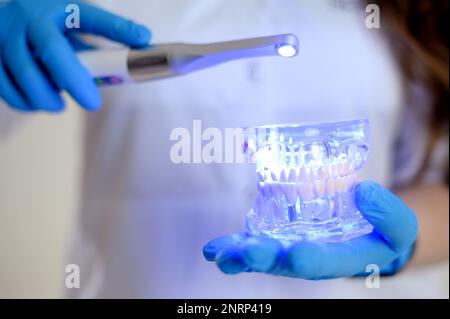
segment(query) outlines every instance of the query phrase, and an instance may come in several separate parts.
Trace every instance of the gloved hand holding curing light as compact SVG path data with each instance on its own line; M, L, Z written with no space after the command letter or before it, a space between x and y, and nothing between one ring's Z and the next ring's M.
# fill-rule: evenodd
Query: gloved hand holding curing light
M205 246L203 252L206 259L215 262L224 273L233 274L244 272L260 272L278 275L314 280L356 276L365 274L366 265L375 264L379 266L382 275L394 274L404 266L411 256L418 231L418 224L414 212L399 198L381 185L371 181L364 181L358 185L355 192L356 204L360 212L374 227L374 231L369 234L340 243L301 242L295 243L286 243L267 237L250 236L243 234L227 235L213 240Z
M87 33L102 36L129 46L136 47L145 46L149 42L151 35L150 31L145 27L107 12L99 8L80 1L54 0L31 1L27 0L11 0L0 4L0 97L12 107L21 111L41 110L56 112L63 110L64 103L60 95L60 90L65 90L82 106L87 110L92 111L97 110L101 104L101 98L98 90L90 74L80 63L77 58L69 37L74 37L76 32ZM80 29L66 27L66 19L68 14L65 10L68 4L75 4L79 6L80 12Z

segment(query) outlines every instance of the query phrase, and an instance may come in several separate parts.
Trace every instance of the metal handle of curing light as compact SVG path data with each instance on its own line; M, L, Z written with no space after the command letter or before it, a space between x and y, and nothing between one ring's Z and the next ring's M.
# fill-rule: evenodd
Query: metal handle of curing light
M229 61L245 58L268 56L274 56L291 57L296 55L298 51L298 39L292 33L272 36L206 44L188 44L180 43L153 45L140 49L124 49L104 51L89 51L78 54L81 63L88 69L99 85L106 84L119 84L129 82L137 82L165 78L189 73L214 66Z

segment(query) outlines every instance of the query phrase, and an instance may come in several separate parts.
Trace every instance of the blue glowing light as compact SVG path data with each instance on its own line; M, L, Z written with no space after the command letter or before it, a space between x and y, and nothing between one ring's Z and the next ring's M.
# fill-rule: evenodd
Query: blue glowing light
M297 51L295 47L289 44L284 44L280 46L279 46L277 50L279 55L283 57L289 58L295 56L297 53Z

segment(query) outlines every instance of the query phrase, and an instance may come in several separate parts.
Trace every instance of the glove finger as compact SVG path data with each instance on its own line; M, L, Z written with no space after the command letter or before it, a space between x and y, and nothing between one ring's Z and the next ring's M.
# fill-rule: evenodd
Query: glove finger
M280 241L267 237L249 237L242 245L242 259L249 268L257 272L263 272L276 274L278 269L278 264L280 264L284 256L284 247Z
M144 26L123 18L99 8L88 4L80 3L80 31L103 36L110 39L124 44L130 46L144 46L149 43L151 36L151 32Z
M65 90L81 105L86 109L92 111L97 110L101 104L101 99L99 91L88 71L82 65L77 58L73 49L68 41L59 30L55 24L48 20L36 20L30 25L29 32L29 39L40 61L41 61L53 80L59 88Z
M236 274L242 272L254 271L259 272L265 272L273 274L278 274L278 268L280 261L284 255L284 248L281 242L273 238L252 236L248 237L241 235L232 235L218 238L206 246L211 254L207 260L215 260L219 268L224 272L228 274Z
M219 251L216 257L216 263L219 269L223 272L227 274L237 274L243 272L247 272L251 271L250 267L246 264L243 258L243 249L241 245L238 244L234 245L226 246L223 250Z
M394 251L401 252L407 249L413 244L416 239L418 230L418 225L416 216L412 210L401 199L379 184L372 181L365 181L356 186L355 194L356 204L359 210L369 222L373 225L377 232L381 234Z
M2 59L0 59L0 96L7 104L16 109L22 111L32 111L34 110L32 106L28 104L26 100L15 85L3 66Z
M15 33L10 35L7 41L8 45L3 48L3 58L5 65L12 77L26 97L28 103L39 109L56 112L61 111L64 106L63 101L59 94L52 84L47 78L39 66L33 58L29 50L26 39L22 33Z
M225 248L236 245L240 243L245 239L246 235L244 234L234 234L230 235L225 235L212 240L206 244L203 248L203 254L205 258L209 261L215 261L218 253Z

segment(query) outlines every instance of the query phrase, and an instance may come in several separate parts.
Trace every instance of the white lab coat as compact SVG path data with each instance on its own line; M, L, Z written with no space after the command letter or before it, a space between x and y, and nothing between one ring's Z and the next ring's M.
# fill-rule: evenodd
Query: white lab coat
M182 77L134 85L103 88L104 105L101 111L87 116L83 201L76 227L73 253L69 261L81 267L81 288L68 291L70 297L152 297L165 298L240 297L305 298L389 296L389 290L365 289L364 280L345 279L315 282L257 274L225 275L202 257L202 246L215 236L243 230L245 213L251 208L256 193L254 170L250 165L204 164L173 164L168 156L174 142L169 139L171 130L177 127L191 128L193 119L201 119L203 127L225 128L262 124L313 121L332 121L366 117L372 122L371 155L361 177L375 179L389 186L392 175L392 152L403 103L400 77L393 60L378 30L364 27L365 13L363 9L334 7L334 1L255 0L237 1L207 0L166 0L162 1L134 0L96 1L100 6L148 25L153 32L153 42L209 42L282 33L294 33L300 38L300 53L295 59L265 58L237 61Z

